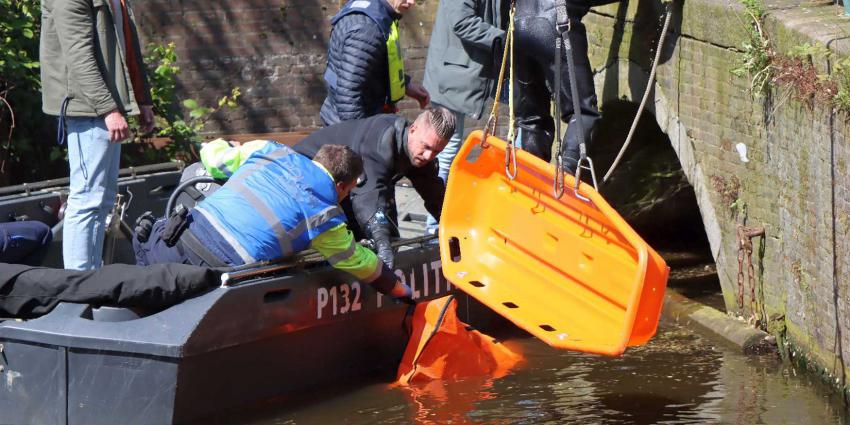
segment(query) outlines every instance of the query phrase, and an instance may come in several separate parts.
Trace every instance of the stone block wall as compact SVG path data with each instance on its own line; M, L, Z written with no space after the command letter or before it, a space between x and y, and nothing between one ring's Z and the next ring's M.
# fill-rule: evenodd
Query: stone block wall
M846 247L850 216L849 177L847 172L849 131L846 113L821 105L794 101L790 87L773 85L767 96L751 96L748 81L730 73L740 62L740 48L751 20L739 3L716 0L673 2L674 17L662 53L655 86L648 107L673 145L696 194L729 311L762 322L766 328L784 336L791 350L835 384L846 385L845 365L850 357L850 319L849 315L850 259ZM657 1L642 0L629 4L621 3L594 10L586 20L600 103L624 98L639 102L647 83L650 66L661 28L664 7ZM820 42L844 57L849 51L846 39L850 26L836 5L804 6L797 2L768 2L764 28L778 54L804 43ZM740 224L765 228L765 236L753 239L754 298L748 277L746 260L740 269L737 228ZM835 64L817 63L820 72L831 72ZM737 146L746 147L748 161L742 160ZM743 271L743 284L739 284L739 271Z

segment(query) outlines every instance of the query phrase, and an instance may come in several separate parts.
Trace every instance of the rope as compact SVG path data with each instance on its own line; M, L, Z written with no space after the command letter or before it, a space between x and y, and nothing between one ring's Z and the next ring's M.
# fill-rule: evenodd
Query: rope
M486 145L486 139L491 132L495 132L497 126L498 120L499 100L494 100L492 108L484 130L484 137L481 145ZM497 97L501 93L503 86L503 82L508 55L503 52L500 70L497 81L496 93ZM514 4L512 1L509 20L510 22L505 41L505 50L507 50L509 45L512 43L513 33Z
M671 18L672 12L672 1L665 1L666 6L665 19L662 31L651 68L651 70L647 86L637 112L626 139L622 147L611 166L603 178L603 184L607 181L622 158L634 135L636 128L649 96L650 92L654 86L657 67Z
M518 171L516 153L516 147L514 146L515 132L514 87L514 15L515 6L512 2L510 16L510 21L508 29L507 44L509 51L511 66L508 84L509 110L509 129L507 139L507 144L505 154L505 172L507 177L511 180L515 179Z

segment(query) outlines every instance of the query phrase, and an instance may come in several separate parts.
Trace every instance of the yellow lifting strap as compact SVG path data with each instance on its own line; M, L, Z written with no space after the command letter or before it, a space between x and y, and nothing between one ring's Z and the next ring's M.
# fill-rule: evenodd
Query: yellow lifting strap
M504 156L511 149L510 144L495 137L483 141L484 133L476 130L467 138L451 167L442 212L439 237L443 274L457 287L553 347L599 354L620 355L626 347L645 343L656 331L669 269L664 261L589 184L577 183L572 175L564 174L565 182L577 188L556 198L551 190L557 174L554 166L522 150L516 150L516 178L507 178L502 168Z

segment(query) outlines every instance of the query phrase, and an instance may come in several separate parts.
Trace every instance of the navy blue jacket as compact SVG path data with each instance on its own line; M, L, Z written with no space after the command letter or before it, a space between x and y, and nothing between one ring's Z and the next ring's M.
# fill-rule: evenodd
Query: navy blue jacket
M329 43L327 68L325 78L328 89L328 94L323 103L320 114L324 125L328 126L343 121L365 118L381 113L389 102L388 63L386 41L388 35L376 19L365 14L344 9L332 19L333 27ZM381 7L374 8L378 15L377 20L385 24L401 17L383 0L368 0Z

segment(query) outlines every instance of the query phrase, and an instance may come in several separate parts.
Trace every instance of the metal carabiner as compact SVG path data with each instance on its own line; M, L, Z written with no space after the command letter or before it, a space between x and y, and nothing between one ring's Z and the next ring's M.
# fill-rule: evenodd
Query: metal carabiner
M563 195L565 191L564 178L565 171L563 170L560 155L557 155L555 161L555 176L553 180L553 197L556 199L560 199Z
M591 172L591 176L594 190L598 190L597 181L595 171L592 160L590 157L582 155L582 156L578 161L576 171L574 189L574 195L578 198L586 202L590 203L591 199L580 194L579 191L579 187L581 180L582 169L587 169ZM582 163L586 161L588 166L583 166Z
M512 142L508 142L505 152L505 171L506 175L510 180L514 180L516 178L518 170L517 166L516 151L517 149ZM511 172L511 164L513 167L513 172Z
M487 139L491 134L495 134L498 120L497 116L495 114L491 114L485 126L482 140L480 145L483 149L489 147L489 144L487 143Z

